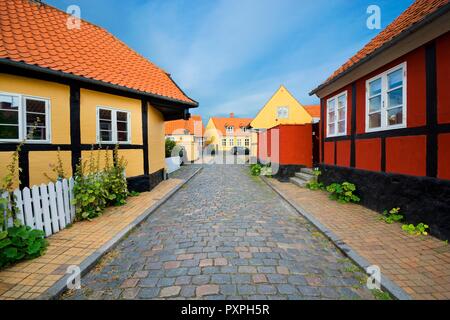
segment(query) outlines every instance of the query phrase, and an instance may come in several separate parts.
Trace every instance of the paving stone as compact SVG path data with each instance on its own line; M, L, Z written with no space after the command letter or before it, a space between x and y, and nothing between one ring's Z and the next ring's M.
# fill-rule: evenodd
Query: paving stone
M263 283L267 283L268 282L267 277L263 274L256 274L252 276L252 279L255 284Z
M180 267L181 262L177 261L167 261L169 262L165 262L163 266L165 270L166 269L174 269Z
M186 298L191 298L195 296L196 286L183 286L181 290L180 295Z
M162 298L174 297L176 296L180 293L181 289L181 287L179 286L173 286L169 287L166 287L161 289L161 291L159 295Z
M138 296L140 298L145 299L149 299L153 298L158 297L160 290L159 288L143 288L139 291Z
M136 287L134 288L129 288L124 290L122 294L122 298L127 300L131 300L136 298L140 290L140 288ZM98 299L97 297L96 300Z
M267 277L269 282L272 283L276 284L283 283L287 283L287 277L283 275L275 274L268 274Z
M257 271L256 267L250 266L241 266L238 268L238 272L241 273L257 273Z
M281 284L277 286L279 292L284 295L295 294L299 293L298 292L295 286L288 284Z
M123 282L121 286L121 288L131 288L135 287L138 284L139 280L138 278L131 278L133 279L128 279Z
M197 275L192 277L192 283L195 285L204 285L208 283L209 283L211 277L208 275Z
M219 293L219 286L217 285L203 285L196 288L196 295L197 297L201 297L209 295L215 295Z
M220 288L220 293L227 296L232 296L237 294L237 286L235 285L225 284L227 285L221 285Z
M190 276L179 276L181 277L177 277L175 281L175 285L186 285L191 283L191 281L192 277Z
M227 274L214 274L213 276L212 274L211 282L215 284L222 284L231 283L231 276Z
M225 258L218 258L214 259L214 265L217 266L227 266L228 262L229 261Z
M268 295L272 295L277 293L277 288L274 286L273 285L261 284L262 285L257 285L257 292L260 294Z
M175 278L163 278L159 279L157 286L159 287L163 287L172 286L175 282Z
M238 285L238 293L241 295L251 295L256 293L256 287L252 285Z

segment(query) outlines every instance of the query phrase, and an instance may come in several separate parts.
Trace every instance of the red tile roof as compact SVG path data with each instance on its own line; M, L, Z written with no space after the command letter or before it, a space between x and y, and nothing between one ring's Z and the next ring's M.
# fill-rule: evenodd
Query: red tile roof
M40 4L27 0L0 0L0 58L32 65L103 82L145 93L167 98L189 104L197 105L197 103L184 94L167 73L137 53L104 29L82 20L80 29L67 29L68 14L46 4Z
M383 46L387 44L412 27L416 24L424 20L428 16L444 6L449 4L450 0L416 0L413 4L396 19L385 29L381 32L362 49L331 75L320 87L324 86L336 79L340 75L347 71L356 64L360 62L372 54Z
M310 117L316 118L320 118L321 116L320 109L320 105L311 105L307 106L303 106L306 111L312 116Z
M234 134L239 133L238 130L239 129L243 127L249 127L252 120L254 119L250 118L237 118L233 117L225 118L215 117L210 118L213 122L216 128L220 131L222 135L226 135L226 128L231 126L234 127Z
M204 132L204 128L201 116L197 115L192 115L189 120L179 120L169 121L165 123L165 135L180 134L184 134L184 130L188 130L189 134L194 134L197 136L201 135L202 137Z

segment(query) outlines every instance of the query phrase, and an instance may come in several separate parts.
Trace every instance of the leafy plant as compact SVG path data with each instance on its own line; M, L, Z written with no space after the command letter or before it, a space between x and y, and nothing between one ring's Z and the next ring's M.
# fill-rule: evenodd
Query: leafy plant
M166 139L165 142L165 154L166 158L168 158L172 157L172 152L173 150L176 146L176 142L170 139Z
M353 183L345 182L341 184L337 183L334 183L326 187L326 189L330 194L331 192L330 199L335 200L336 200L340 203L349 203L351 202L356 203L360 202L360 198L353 193L356 192L356 187Z
M61 156L60 147L58 147L57 156L57 160L56 164L51 164L49 165L51 170L55 175L56 177L56 181L55 179L50 177L47 173L44 173L44 176L48 179L53 182L60 181L66 178L66 176L63 163Z
M424 236L428 235L427 229L428 231L429 227L429 226L423 223L419 223L418 225L414 226L413 224L405 225L402 226L402 230L406 232L411 235L417 235L415 236L426 235Z
M250 168L251 174L251 175L256 176L260 176L262 167L260 164L253 164L253 166L252 164Z
M118 150L118 146L116 146L113 152L113 156L115 160L115 164L113 166L109 166L109 157L107 152L106 155L107 158L103 180L106 189L108 194L108 199L107 204L110 205L118 206L126 204L126 200L129 195L127 183L125 175L125 171L127 163L123 157L119 157Z
M313 172L314 178L314 179L306 184L306 187L309 189L314 191L324 189L324 184L319 182L318 183L318 178L322 173L319 168L314 168Z
M44 237L45 235L43 231L38 230L34 230L27 226L17 226L10 228L3 232L0 232L0 268L10 265L25 259L33 259L43 255L48 244L47 240Z
M403 220L404 216L399 213L400 212L400 208L394 208L389 211L389 213L386 209L383 213L383 217L379 218L388 224L392 224L396 222L400 222Z

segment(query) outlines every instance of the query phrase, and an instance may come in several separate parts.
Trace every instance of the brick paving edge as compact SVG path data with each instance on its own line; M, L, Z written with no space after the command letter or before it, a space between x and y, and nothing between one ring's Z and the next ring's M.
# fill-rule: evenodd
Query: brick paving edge
M82 262L79 266L81 270L81 276L83 276L89 272L99 261L104 255L114 249L119 243L124 238L144 221L175 194L185 185L200 172L204 169L200 167L184 181L172 190L161 199L150 207L143 213L110 240ZM37 300L57 300L67 289L67 281L71 275L65 275L46 291L37 298Z
M311 223L335 245L338 249L366 272L367 268L372 265L348 245L333 232L316 219L315 217L303 208L286 197L283 192L273 185L270 182L266 177L260 177L268 186L301 215L307 219ZM413 300L413 298L400 287L384 275L381 275L381 286L384 290L389 292L395 299L402 300Z

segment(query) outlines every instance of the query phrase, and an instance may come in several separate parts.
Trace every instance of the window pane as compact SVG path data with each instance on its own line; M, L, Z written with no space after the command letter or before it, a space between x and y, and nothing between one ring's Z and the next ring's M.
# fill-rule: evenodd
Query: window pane
M369 99L369 111L370 113L380 111L381 109L381 96L379 96Z
M121 142L127 142L128 140L128 133L126 132L120 131L117 133L118 141Z
M45 126L46 124L45 114L41 114L27 113L26 115L27 121L27 125L30 126Z
M101 120L100 123L100 130L106 130L111 131L112 129L112 123L111 121L107 121Z
M30 140L46 140L46 128L37 128L32 126L28 126L27 129L27 139Z
M382 81L381 83L381 78L376 80L375 80L369 83L369 92L370 96L372 96L377 95L381 93L381 87Z
M344 108L346 105L346 97L347 96L343 95L339 97L338 100L338 108Z
M18 139L19 137L19 130L18 126L8 126L0 125L0 139Z
M403 90L404 89L400 88L398 89L397 89L388 93L388 108L391 108L397 106L403 105Z
M5 95L0 95L0 109L7 110L18 110L19 102L19 98L17 97Z
M101 131L100 134L100 141L104 142L108 142L112 141L112 132L110 131Z
M128 117L127 113L123 112L117 112L117 120L119 121L123 121L127 122L128 118Z
M399 108L392 109L388 111L388 124L391 125L395 125L402 124L403 120L403 108L401 107Z
M327 127L329 127L329 131L327 132L331 135L334 135L335 133L335 124L333 124L335 123L331 124Z
M381 113L374 113L376 114L369 115L369 128L377 128L381 127Z
M126 122L119 122L118 120L117 125L117 130L120 131L126 131L128 130L128 126ZM187 131L187 133L186 132L186 130L184 133L189 135L189 131Z
M334 99L328 102L328 113L333 112L335 109L335 101Z
M45 101L35 100L28 98L26 100L26 111L29 112L40 113L45 114L46 110L46 105Z
M0 124L13 124L18 125L18 111L10 110L12 111L4 110L0 110Z
M111 110L108 110L100 109L99 113L100 115L100 119L108 120L112 120L112 114Z
M345 133L345 121L341 121L339 122L338 123L338 133Z
M388 88L390 89L398 87L403 85L403 70L402 68L398 70L393 72L388 75Z
M330 114L329 112L329 122L331 123L336 121L336 119L335 112L331 112Z
M340 108L342 109L338 109L338 120L345 120L345 108Z

